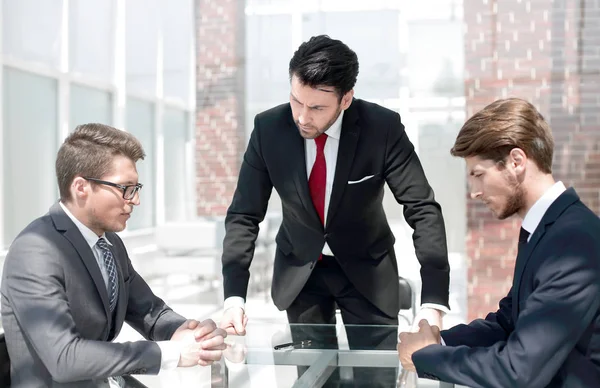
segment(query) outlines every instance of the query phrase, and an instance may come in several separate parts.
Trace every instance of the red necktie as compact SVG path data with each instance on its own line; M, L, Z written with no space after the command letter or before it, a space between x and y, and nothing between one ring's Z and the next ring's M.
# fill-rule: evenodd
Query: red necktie
M317 153L315 161L309 177L309 188L313 204L318 214L323 225L325 224L325 204L326 182L327 173L326 166L326 162L324 154L324 147L328 136L323 134L314 139L317 147ZM318 258L321 259L321 254Z

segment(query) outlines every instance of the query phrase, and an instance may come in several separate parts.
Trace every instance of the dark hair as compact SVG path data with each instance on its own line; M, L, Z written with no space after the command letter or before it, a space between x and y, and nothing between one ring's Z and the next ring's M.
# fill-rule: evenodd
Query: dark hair
M549 125L532 104L524 100L516 98L496 100L471 117L462 127L451 150L452 156L465 157L478 156L482 158L499 162L505 161L511 150L515 148L523 149L528 158L532 159L541 171L550 174L552 170L552 165L554 142Z
M290 80L295 74L302 84L312 87L321 85L334 87L340 100L344 94L353 89L356 82L359 69L358 59L356 53L345 44L339 40L335 40L326 35L319 35L311 38L306 42L302 43L293 56L289 64L289 72Z
M77 176L85 177L100 178L111 172L113 159L117 155L121 155L131 159L134 163L144 158L145 154L141 143L131 134L104 124L91 123L77 126L74 131L65 140L58 152L55 165L61 201L66 202L71 199L70 186Z

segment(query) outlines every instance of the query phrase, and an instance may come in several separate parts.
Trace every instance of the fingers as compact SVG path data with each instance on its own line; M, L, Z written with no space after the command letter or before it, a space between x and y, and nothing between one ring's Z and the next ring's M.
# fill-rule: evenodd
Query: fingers
M197 365L201 365L206 366L212 364L213 362L222 359L223 351L227 346L223 343L219 344L209 349L202 348L202 344L195 343L187 346L181 350L179 366L187 367ZM219 339L223 337L215 337Z
M199 357L198 364L204 366L210 365L211 364L215 361L219 361L222 357L223 351L223 349L215 349L213 350L201 350L199 353Z
M240 335L233 326L231 326L225 329L225 330L228 335Z
M399 336L399 341L402 342L406 342L410 333L405 332L401 332Z
M223 329L219 328L217 328L212 332L200 338L199 340L205 341L211 339L215 338L213 337L218 337L223 338L223 339L227 337L227 331Z
M424 329L430 329L431 327L426 319L421 319L423 320L420 320L418 325L419 327L419 331L423 330Z
M224 345L224 339L227 335L225 331L222 329L218 329L214 331L216 332L220 332L210 338L206 338L204 339L200 342L202 350L203 349L209 349L218 348L222 347L223 349L225 348L220 345Z
M248 319L242 308L237 307L233 307L226 310L220 323L220 328L225 329L226 333L232 335L245 335L246 333L245 327L247 323Z
M243 324L243 318L239 319L236 319L234 322L234 326L235 332L239 335L245 335L246 333L245 328L245 324Z
M198 340L199 340L205 336L206 336L214 332L217 328L216 324L213 320L209 319L206 320L201 322L196 330L195 329L194 335L197 341Z

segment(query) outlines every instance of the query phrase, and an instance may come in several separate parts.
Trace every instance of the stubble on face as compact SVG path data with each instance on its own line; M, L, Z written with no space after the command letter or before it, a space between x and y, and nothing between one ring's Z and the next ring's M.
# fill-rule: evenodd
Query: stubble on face
M338 118L341 113L341 103L337 108L335 113L332 117L323 127L319 128L312 126L313 131L307 132L302 130L299 121L295 119L295 123L300 134L304 139L315 139L328 130L335 122Z
M506 203L503 209L497 214L497 217L500 221L506 219L518 213L525 205L525 200L526 194L524 189L520 182L518 182L517 178L505 171L503 174L507 185L511 192L507 199Z

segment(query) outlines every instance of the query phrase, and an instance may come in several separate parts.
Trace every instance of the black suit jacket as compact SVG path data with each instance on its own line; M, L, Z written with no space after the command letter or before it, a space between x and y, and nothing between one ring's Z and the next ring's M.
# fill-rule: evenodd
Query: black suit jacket
M159 346L153 341L140 341L124 343L109 343L119 332L126 321L148 340L168 340L185 319L171 310L162 300L154 295L149 287L133 268L123 243L116 233L106 233L106 238L114 245L110 248L115 258L119 284L118 300L114 313L110 313L108 292L94 254L78 228L57 203L50 210L48 214L32 222L16 237L6 256L1 285L1 313L11 365L12 384L16 387L108 387L107 377L128 374L157 374L160 368L161 354Z
M393 249L395 240L387 221L382 202L386 181L398 202L404 205L404 217L415 231L413 237L423 281L422 301L448 306L449 271L444 223L440 208L426 179L419 160L397 113L356 98L344 113L334 181L325 227L321 223L309 193L305 156L305 143L293 121L290 104L283 104L256 116L253 132L243 159L236 190L225 220L226 232L222 259L225 297L246 296L250 267L259 224L264 218L272 188L276 189L282 201L283 221L276 238L277 245L272 286L273 300L279 309L286 309L301 291L313 268L326 241L340 262L343 269L357 290L388 315L395 316L399 309L398 269ZM356 184L346 184L370 175L375 177Z
M516 261L513 285L508 295L500 301L499 310L480 320L442 332L442 337L448 346L432 345L413 354L413 361L420 375L475 387L569 387L600 387L600 219L583 204L573 189L568 189L549 208L527 244L521 246Z

